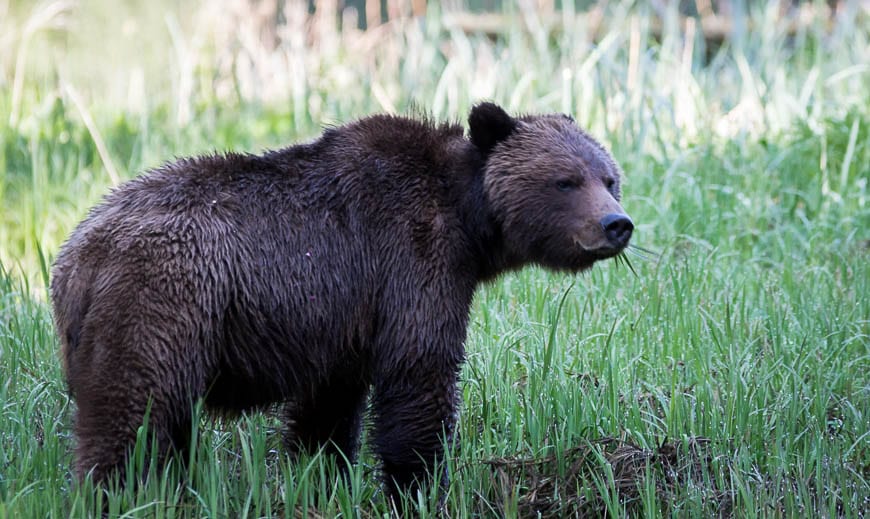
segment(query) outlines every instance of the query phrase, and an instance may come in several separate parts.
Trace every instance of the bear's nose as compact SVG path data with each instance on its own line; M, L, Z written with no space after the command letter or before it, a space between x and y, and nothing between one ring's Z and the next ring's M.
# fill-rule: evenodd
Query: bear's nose
M634 227L632 221L627 215L621 214L608 214L601 219L600 223L605 233L607 240L615 247L624 247L628 242L631 236Z

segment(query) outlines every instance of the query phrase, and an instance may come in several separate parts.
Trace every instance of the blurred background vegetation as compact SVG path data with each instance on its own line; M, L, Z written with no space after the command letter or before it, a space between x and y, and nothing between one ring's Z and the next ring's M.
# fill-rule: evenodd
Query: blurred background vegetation
M426 2L420 0L340 1L234 0L216 1L4 0L0 6L0 194L6 214L0 224L0 260L11 266L22 262L26 271L38 263L40 245L51 252L104 187L175 156L233 148L254 151L313 136L325 125L336 124L374 112L424 112L438 118L460 120L474 101L492 98L514 111L566 111L621 153L628 169L637 160L671 158L677 148L703 142L724 144L737 135L768 143L801 125L815 133L818 120L832 117L846 120L849 112L867 112L867 3L856 2L616 1ZM828 157L822 191L836 194L843 181L837 154Z

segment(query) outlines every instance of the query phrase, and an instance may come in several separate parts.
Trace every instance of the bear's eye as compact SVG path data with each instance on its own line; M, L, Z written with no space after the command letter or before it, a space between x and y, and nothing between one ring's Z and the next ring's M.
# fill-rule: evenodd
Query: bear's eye
M605 178L605 185L608 190L613 190L613 187L614 189L616 183L615 179L611 178L607 178L606 180Z
M560 180L556 182L556 188L560 191L566 192L575 189L576 185L573 181L569 180Z

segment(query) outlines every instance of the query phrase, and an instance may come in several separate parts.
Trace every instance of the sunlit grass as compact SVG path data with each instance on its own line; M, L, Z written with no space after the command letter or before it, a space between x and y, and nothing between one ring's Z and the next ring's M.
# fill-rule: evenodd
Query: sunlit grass
M317 455L291 461L280 448L280 425L273 416L254 415L235 422L202 417L185 471L176 463L130 471L149 474L140 484L104 493L71 481L71 404L64 388L45 292L48 264L67 234L113 182L109 160L123 179L176 156L230 149L255 152L315 136L321 127L384 110L423 111L441 119L462 120L473 101L487 97L522 112L567 111L609 145L625 171L624 205L636 224L637 253L575 277L528 269L486 286L477 294L470 324L457 440L446 463L452 476L445 506L449 516L515 515L529 511L531 476L499 470L493 460L525 460L544 477L580 475L569 489L554 485L556 502L616 516L826 516L861 517L870 506L870 349L870 213L867 184L870 177L870 74L867 14L853 3L831 24L822 18L791 33L774 5L751 5L746 20L762 30L740 31L710 54L697 28L671 22L659 40L650 33L651 13L627 3L613 3L598 42L589 42L584 17L551 27L523 9L497 40L448 28L434 9L426 19L395 23L367 33L330 33L330 40L291 16L275 48L240 46L257 28L199 23L216 12L204 6L193 17L169 8L161 18L148 10L135 30L124 25L135 13L99 0L64 7L25 38L22 29L37 9L17 2L0 26L0 90L0 415L0 517L89 516L106 509L110 516L380 516L388 511L377 480L377 462L367 451L343 480L336 459ZM104 49L112 39L134 49L101 74L88 54ZM634 473L637 488L626 489L622 460L647 459ZM411 504L430 514L438 505L434 491ZM675 485L666 467L671 459L686 463ZM615 457L616 445L631 446L632 457ZM147 445L138 445L134 460L146 458ZM64 82L83 98L77 107ZM313 51L299 33L322 44ZM118 24L96 23L115 13ZM689 449L703 440L703 455Z

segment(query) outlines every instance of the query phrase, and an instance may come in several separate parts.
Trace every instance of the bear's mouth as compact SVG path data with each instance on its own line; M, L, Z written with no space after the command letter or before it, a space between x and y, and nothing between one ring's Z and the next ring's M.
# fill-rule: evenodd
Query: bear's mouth
M615 246L608 244L596 246L587 245L579 238L574 238L574 244L578 246L585 253L593 256L597 259L607 259L616 256L625 250L626 246Z

